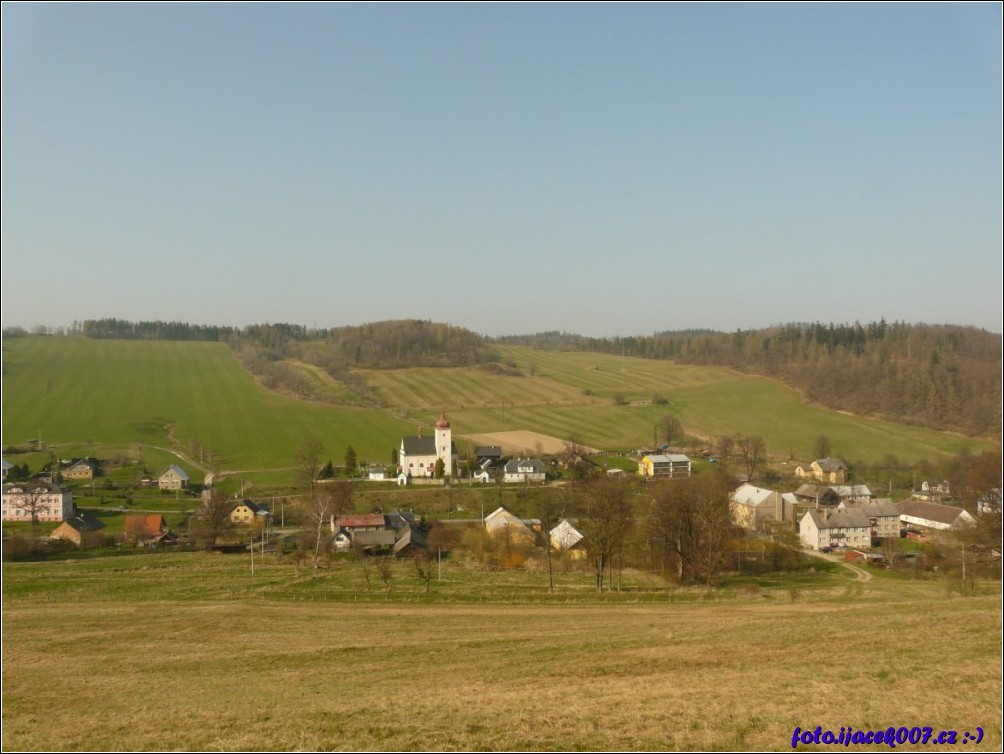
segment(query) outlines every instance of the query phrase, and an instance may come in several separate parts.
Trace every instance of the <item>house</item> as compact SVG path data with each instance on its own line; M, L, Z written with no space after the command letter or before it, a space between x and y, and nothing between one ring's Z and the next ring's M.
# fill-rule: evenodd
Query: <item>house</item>
M239 525L252 525L259 527L267 522L268 518L271 514L269 510L265 505L248 500L244 500L236 506L229 516L229 520L233 523Z
M163 514L130 514L126 516L123 528L124 536L126 541L136 545L147 546L153 546L159 543L171 534L168 529Z
M643 477L650 478L674 478L691 476L691 460L684 454L650 454L643 457L639 463L638 474Z
M370 467L367 472L368 479L371 481L386 481L390 478L385 467Z
M190 481L189 475L177 465L172 464L164 473L160 475L158 482L159 489L164 490L178 490L186 488Z
M14 468L14 465L9 462L5 459L0 459L0 462L2 462L2 481L6 482L10 470Z
M813 461L808 467L800 463L795 469L795 475L800 478L812 477L818 480L832 484L843 484L847 478L848 468L842 459L829 457Z
M876 540L891 538L899 538L901 525L897 506L889 499L880 499L863 502L857 501L843 501L838 505L838 509L855 509L861 511L869 520L871 539Z
M546 481L546 468L540 459L521 459L517 458L509 461L504 468L504 482L538 482L542 483Z
M802 545L818 551L824 548L868 548L871 544L871 527L868 517L859 509L849 508L847 509L809 509L802 517L799 524L799 537Z
M557 525L550 530L549 537L551 547L573 559L581 559L586 555L584 534L566 519L562 519Z
M780 492L757 487L745 482L730 495L730 510L733 523L749 531L756 531L762 529L768 521L778 521L784 518L783 500Z
M974 517L962 508L914 499L908 499L896 504L900 519L908 528L915 527L923 530L938 531L947 531L963 529L975 525L976 521Z
M506 536L511 541L517 540L532 544L536 538L532 530L526 522L508 511L504 507L500 507L484 518L484 525L489 535L493 537Z
M436 424L434 436L428 437L420 435L402 437L399 453L399 463L402 474L414 477L434 477L437 461L442 461L444 476L452 476L457 467L458 455L457 449L452 440L452 431L444 410Z
M104 543L104 536L101 531L105 528L101 521L87 513L82 513L76 516L67 519L57 527L50 535L50 539L60 539L69 541L81 548L97 547Z
M74 515L72 493L51 482L33 480L31 481L10 483L3 486L2 497L2 520L7 521L55 522L62 522Z
M72 463L68 468L61 473L64 479L81 480L89 480L94 478L96 470L96 465L91 459L85 458Z

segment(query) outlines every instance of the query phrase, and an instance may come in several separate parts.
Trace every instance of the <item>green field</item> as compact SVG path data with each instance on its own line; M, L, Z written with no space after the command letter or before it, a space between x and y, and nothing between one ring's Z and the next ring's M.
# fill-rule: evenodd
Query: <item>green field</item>
M323 441L325 455L340 463L348 444L355 447L360 461L387 463L401 435L429 428L445 407L457 435L526 429L604 449L629 450L650 445L659 419L671 412L680 418L687 432L698 439L736 432L761 435L775 459L810 458L817 436L826 434L835 453L853 461L874 461L891 454L904 461L935 460L966 447L978 452L985 444L945 433L833 412L803 402L798 393L775 382L722 369L584 353L546 352L520 347L501 347L504 359L518 365L524 376L505 376L474 368L358 371L384 408L354 408L300 400L271 393L256 383L226 346L218 343L91 340L73 337L22 337L3 341L3 446L21 446L39 437L62 456L130 457L158 470L182 456L182 464L198 482L203 470L214 466L228 472L257 474L264 484L287 478L297 451L311 435ZM325 382L330 397L345 396L347 387L314 370L315 379ZM668 400L668 405L652 405L657 394ZM613 405L615 395L623 396L624 405Z
M840 568L798 578L799 588L678 589L646 574L628 573L623 593L592 594L588 574L561 573L555 595L546 594L542 573L481 571L465 561L447 561L428 593L409 562L395 562L388 589L360 562L347 558L319 571L266 561L251 576L248 557L181 553L132 555L91 560L8 564L3 566L3 750L790 750L793 728L872 729L921 726L985 733L965 751L995 751L1001 748L1000 585L984 585L984 597L961 598L939 581L920 581L877 574L864 584Z

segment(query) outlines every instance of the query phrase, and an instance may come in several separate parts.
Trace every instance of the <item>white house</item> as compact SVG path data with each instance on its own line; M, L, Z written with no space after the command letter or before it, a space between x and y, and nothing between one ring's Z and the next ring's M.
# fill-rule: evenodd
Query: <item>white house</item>
M160 490L179 490L187 487L189 483L190 479L189 475L177 465L173 464L159 477L158 484Z
M73 507L72 493L52 483L32 481L33 482L21 482L4 485L2 495L2 521L12 521L62 522L73 516Z
M437 460L443 463L444 476L452 476L457 467L458 455L457 449L452 440L452 431L444 410L436 426L434 435L430 437L420 435L402 437L399 455L399 464L403 475L415 477L434 477Z
M803 546L818 550L825 548L868 548L871 544L871 527L868 517L859 509L810 509L801 518L799 526L799 536Z
M546 479L546 468L540 459L528 459L512 459L504 466L504 482L544 482Z

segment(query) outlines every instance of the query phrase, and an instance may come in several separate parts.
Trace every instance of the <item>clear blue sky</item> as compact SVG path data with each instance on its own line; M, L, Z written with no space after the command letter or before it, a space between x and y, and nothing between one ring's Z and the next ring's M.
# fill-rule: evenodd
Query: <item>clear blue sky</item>
M2 314L4 326L64 325L87 318L159 319L237 325L271 320L327 327L406 317L448 322L491 335L560 329L594 335L638 334L693 326L730 330L794 321L892 321L967 324L1002 332L1002 13L1000 3L889 5L443 5L2 4Z

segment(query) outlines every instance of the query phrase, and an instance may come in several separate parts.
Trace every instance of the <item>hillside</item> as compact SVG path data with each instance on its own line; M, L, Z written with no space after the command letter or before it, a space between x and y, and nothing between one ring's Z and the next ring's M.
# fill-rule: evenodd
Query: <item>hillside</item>
M678 363L726 367L783 381L813 401L830 408L983 437L1001 436L1001 335L970 327L884 322L848 325L796 324L732 333L705 331L664 332L642 337L591 338L555 332L500 338L498 342L552 350L572 350L672 360Z
M834 450L850 460L874 461L892 454L905 461L938 459L966 447L978 451L982 445L954 435L842 414L804 403L797 392L778 383L725 368L681 365L666 361L502 346L498 351L510 374L474 367L350 370L351 382L327 385L362 403L357 385L366 393L369 409L330 405L279 395L263 388L241 366L232 351L220 343L90 339L77 337L33 336L3 340L3 440L5 448L38 437L65 448L65 455L84 455L139 446L168 448L208 460L225 470L290 469L296 451L310 435L322 439L326 454L338 463L350 443L361 459L387 463L401 436L431 425L446 406L457 436L524 429L567 440L574 435L584 444L602 449L632 449L651 444L656 426L667 413L679 417L689 435L701 437L739 432L762 435L775 458L810 456L817 436L826 434Z

